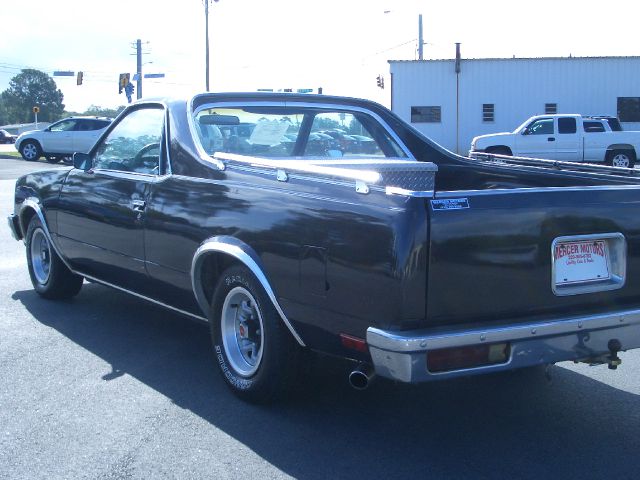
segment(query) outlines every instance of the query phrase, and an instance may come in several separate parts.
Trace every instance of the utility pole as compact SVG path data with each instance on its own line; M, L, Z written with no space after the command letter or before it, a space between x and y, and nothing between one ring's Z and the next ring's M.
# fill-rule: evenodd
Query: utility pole
M206 55L205 64L206 88L207 93L209 90L209 23L208 19L209 7L209 0L204 0L205 4L205 38L206 36L205 44L205 57Z
M142 99L142 44L141 39L137 39L136 44L137 67L136 71L137 75L137 99Z
M424 43L423 32L423 25L422 14L419 14L418 24L418 58L419 60L423 60L423 47Z
M206 88L206 92L210 91L209 70L210 70L209 65L209 4L210 0L204 0L205 8L205 66ZM216 2L220 0L212 0Z

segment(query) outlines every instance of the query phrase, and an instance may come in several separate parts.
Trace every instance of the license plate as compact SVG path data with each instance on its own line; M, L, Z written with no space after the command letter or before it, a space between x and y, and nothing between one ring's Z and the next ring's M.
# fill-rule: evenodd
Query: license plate
M609 280L611 277L608 242L604 240L589 240L585 241L574 241L557 243L554 248L555 278L555 285L559 286L592 282Z

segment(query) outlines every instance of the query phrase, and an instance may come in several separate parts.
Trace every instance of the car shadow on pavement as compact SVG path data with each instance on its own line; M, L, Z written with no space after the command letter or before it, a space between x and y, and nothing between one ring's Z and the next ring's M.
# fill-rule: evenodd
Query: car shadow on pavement
M317 359L289 401L268 407L248 405L233 397L216 371L206 326L99 285L85 284L80 296L70 302L52 302L41 299L32 291L17 291L13 296L39 321L111 364L113 370L98 380L108 382L126 373L238 440L284 473L300 479L348 478L636 478L640 469L640 396L617 389L559 366L551 369L553 381L549 383L542 371L514 372L411 386L380 380L363 393L349 388L346 378L348 367L340 361Z

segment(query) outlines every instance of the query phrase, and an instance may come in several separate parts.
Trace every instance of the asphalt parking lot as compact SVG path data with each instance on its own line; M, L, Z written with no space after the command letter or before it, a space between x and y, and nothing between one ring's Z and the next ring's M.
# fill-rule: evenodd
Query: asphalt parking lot
M601 478L636 479L640 471L640 351L621 353L623 364L618 370L565 363L550 368L551 382L542 371L517 372L416 386L380 381L362 393L347 386L347 365L320 359L307 365L307 374L288 402L266 408L244 404L230 394L214 368L206 326L102 286L85 283L82 293L69 302L53 302L40 299L33 291L28 277L23 243L14 241L5 225L0 232L0 479L128 479L171 478L184 479L377 478L480 479ZM0 159L0 215L11 213L14 180L20 173L50 166L43 161L30 163L15 159Z

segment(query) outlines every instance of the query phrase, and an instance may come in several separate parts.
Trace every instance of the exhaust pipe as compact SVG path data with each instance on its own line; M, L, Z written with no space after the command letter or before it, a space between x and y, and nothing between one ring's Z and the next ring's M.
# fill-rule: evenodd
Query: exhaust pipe
M358 390L365 390L374 379L375 379L376 375L374 370L372 366L367 364L361 363L358 367L349 374L349 382L352 387Z

